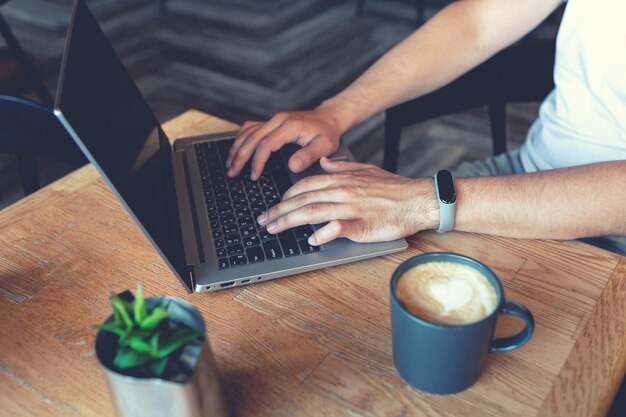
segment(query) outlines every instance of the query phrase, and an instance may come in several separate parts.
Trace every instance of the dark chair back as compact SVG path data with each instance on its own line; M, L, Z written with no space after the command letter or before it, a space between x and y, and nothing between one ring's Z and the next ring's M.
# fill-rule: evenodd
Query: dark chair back
M0 95L0 152L13 154L17 155L18 167L25 194L29 194L39 189L39 181L36 161L37 157L50 158L77 166L81 166L87 162L83 154L55 116L51 108L24 99Z
M487 106L491 123L494 154L499 154L506 151L506 118L505 109L507 103L541 101L554 88L553 73L555 58L555 40L535 40L525 42L505 49L474 69L445 86L433 92L390 108L386 111L384 160L383 167L390 172L395 172L397 168L400 139L402 131L405 127L438 117L482 106Z

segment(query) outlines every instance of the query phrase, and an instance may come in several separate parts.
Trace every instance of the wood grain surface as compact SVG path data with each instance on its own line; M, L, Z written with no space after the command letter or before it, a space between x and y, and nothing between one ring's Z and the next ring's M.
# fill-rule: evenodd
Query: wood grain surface
M231 407L237 416L535 416L542 415L577 416L604 415L626 367L626 260L609 252L576 242L505 239L476 234L423 232L409 239L410 248L401 253L216 293L188 295L91 166L87 166L0 212L0 416L110 416L113 412L105 381L93 353L94 325L109 316L108 295L143 283L146 296L165 294L181 297L195 304L203 314ZM391 273L400 262L419 253L442 250L462 253L486 263L501 277L507 296L526 304L535 314L536 330L530 342L519 350L491 355L478 382L463 393L446 396L427 395L406 385L396 373L391 356L388 286ZM229 130L237 126L196 111L189 111L164 126L170 138ZM510 334L520 328L518 321L501 319L498 324L498 335Z

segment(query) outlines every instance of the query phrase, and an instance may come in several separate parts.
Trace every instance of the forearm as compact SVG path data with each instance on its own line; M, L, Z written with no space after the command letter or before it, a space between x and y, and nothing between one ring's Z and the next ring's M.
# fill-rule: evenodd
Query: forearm
M457 212L455 230L483 233L518 238L574 239L583 237L609 235L626 235L626 161L617 161L562 169L530 174L501 177L456 178L457 198Z
M539 23L559 4L559 0L466 0L453 3L442 10L419 29L387 53L343 92L323 103L320 107L329 108L338 125L344 131L378 112L399 103L431 92L455 79L523 36Z

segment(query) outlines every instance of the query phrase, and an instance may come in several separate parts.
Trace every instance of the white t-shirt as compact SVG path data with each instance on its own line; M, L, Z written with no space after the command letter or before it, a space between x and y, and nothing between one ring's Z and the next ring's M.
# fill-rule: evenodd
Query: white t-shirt
M558 33L554 74L555 88L542 103L538 118L530 128L525 144L520 148L520 156L524 169L529 172L614 160L626 160L626 0L569 0Z

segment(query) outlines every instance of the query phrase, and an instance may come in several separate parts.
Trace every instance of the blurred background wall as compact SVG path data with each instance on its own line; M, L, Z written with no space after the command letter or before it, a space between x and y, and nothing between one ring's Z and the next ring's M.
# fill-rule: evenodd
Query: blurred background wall
M310 109L342 89L386 51L417 28L423 19L427 19L447 4L446 0L376 0L362 1L340 0L149 0L87 0L90 7L159 119L163 122L192 107L238 123L249 119L263 120L282 110ZM491 155L491 139L486 110L480 108L427 122L408 129L403 135L399 173L411 176L431 175L436 169L452 166L463 160L482 158ZM39 71L47 89L54 95L72 4L71 0L0 0L0 11ZM345 139L359 161L381 164L384 115L379 114L349 132ZM507 129L510 149L523 141L528 127L536 116L538 104L516 104L508 107ZM21 198L22 192L13 154L0 154L0 208ZM57 162L44 160L39 162L44 185L74 168ZM39 100L32 90L14 91L15 83L2 79L2 57L6 46L0 38L0 92ZM539 27L530 37L549 38L555 35L559 20L551 20Z

